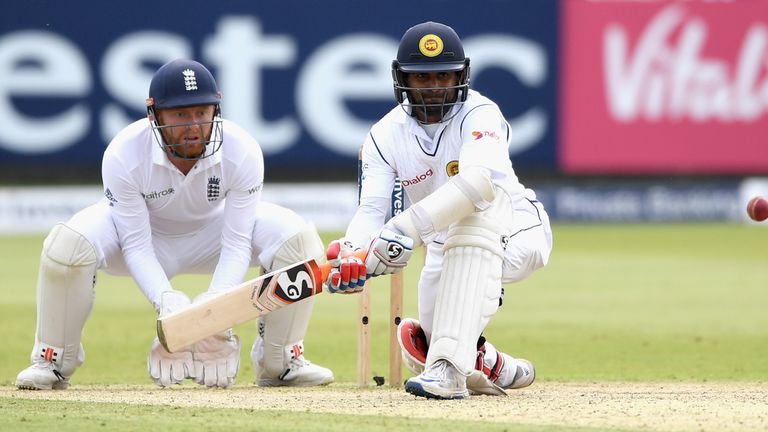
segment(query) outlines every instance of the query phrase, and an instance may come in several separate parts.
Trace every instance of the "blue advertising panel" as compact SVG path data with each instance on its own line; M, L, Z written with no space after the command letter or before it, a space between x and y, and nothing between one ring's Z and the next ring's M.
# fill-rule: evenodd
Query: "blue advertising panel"
M452 25L463 39L471 64L471 86L497 101L513 127L512 158L518 169L555 170L557 38L557 1L484 1L471 3L455 0L366 2L347 0L329 0L322 2L274 1L237 1L215 2L169 0L120 2L3 1L0 22L0 179L36 180L57 173L70 177L97 172L105 145L123 126L145 115L144 104L153 70L172 58L191 57L210 67L223 93L223 116L242 125L260 141L266 158L268 180L355 179L356 153L372 123L394 106L390 67L400 36L410 26L429 19Z

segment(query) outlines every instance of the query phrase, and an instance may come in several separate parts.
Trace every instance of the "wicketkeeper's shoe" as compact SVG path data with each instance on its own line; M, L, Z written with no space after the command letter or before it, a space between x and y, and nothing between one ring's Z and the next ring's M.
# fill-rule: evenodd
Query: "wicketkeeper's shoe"
M22 371L17 375L16 384L17 388L21 389L36 390L65 390L69 385L69 378L63 376L55 367L53 363L45 361L40 362L35 362L30 366Z
M289 359L279 373L271 373L264 364L264 356L263 341L262 337L257 337L251 353L251 357L254 367L257 385L265 387L288 386L303 387L325 385L334 381L333 372L329 369L312 363L303 356L303 343L287 347L285 357Z
M462 399L469 396L466 384L466 377L459 372L451 363L446 360L440 359L428 367L420 374L407 380L405 386L405 390L409 393L426 398L441 399Z

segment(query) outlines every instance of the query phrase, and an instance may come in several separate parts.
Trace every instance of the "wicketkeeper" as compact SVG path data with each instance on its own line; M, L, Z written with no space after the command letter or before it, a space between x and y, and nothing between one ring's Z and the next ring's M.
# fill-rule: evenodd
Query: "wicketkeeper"
M37 329L31 357L32 365L19 373L15 384L22 389L65 389L85 357L80 337L93 304L97 269L114 275L130 275L158 313L163 315L192 303L189 297L171 285L170 279L181 273L212 273L209 289L193 301L227 290L241 282L250 266L259 266L269 271L309 258L324 259L324 248L314 227L289 210L260 200L264 174L263 154L256 140L234 123L221 119L221 95L211 72L198 62L181 59L164 64L152 77L147 102L147 118L134 122L116 135L105 151L102 166L104 198L53 228L43 244L37 287ZM314 301L309 299L264 316L258 323L259 334L250 353L260 386L306 386L327 384L334 379L331 370L310 363L303 357L303 342ZM171 354L155 338L146 363L151 380L163 387L178 384L188 378L208 387L231 387L239 369L241 342L231 329Z
M426 22L406 30L392 65L395 97L399 105L373 126L362 147L361 202L343 238L331 244L326 254L338 268L329 281L336 291L353 292L361 290L366 278L401 271L415 246L426 244L426 261L420 276L418 291L419 320L403 319L398 330L404 359L417 376L407 380L405 388L409 393L429 398L454 399L466 397L470 392L503 395L505 390L529 386L536 376L532 363L500 352L480 335L502 302L502 284L522 280L548 262L552 244L552 234L547 214L533 191L520 184L507 154L512 130L495 102L469 88L470 62L454 29L440 23ZM412 206L383 225L388 211L393 184L398 176ZM356 248L369 248L365 263L347 255ZM523 294L507 295L507 302L523 298Z

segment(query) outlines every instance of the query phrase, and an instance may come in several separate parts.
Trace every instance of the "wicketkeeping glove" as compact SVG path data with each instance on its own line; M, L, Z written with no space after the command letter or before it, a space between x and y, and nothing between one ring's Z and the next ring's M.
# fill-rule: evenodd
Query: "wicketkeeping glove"
M330 243L326 252L326 257L328 261L333 267L326 282L326 287L330 293L342 293L347 294L362 291L366 280L366 267L364 262L359 258L352 255L355 250L350 243L339 239Z
M195 380L198 384L210 387L228 388L234 385L239 368L241 342L231 329L202 340L196 344L193 355L195 371Z
M239 370L241 343L238 336L230 329L206 338L196 343L193 355L195 378L196 383L210 387L228 388L234 385L236 376ZM205 292L195 297L194 304L211 297L212 293Z
M151 347L147 362L148 373L155 384L162 387L167 387L174 384L180 384L185 378L195 378L195 372L192 351L187 348L170 354L160 343L158 338L155 338ZM173 290L164 292L161 295L159 315L163 315L182 308L188 306L191 302L188 296L182 292Z
M412 253L414 243L413 239L398 232L392 227L385 226L373 238L369 246L366 261L366 272L368 278L386 274L396 273L402 270L406 265Z

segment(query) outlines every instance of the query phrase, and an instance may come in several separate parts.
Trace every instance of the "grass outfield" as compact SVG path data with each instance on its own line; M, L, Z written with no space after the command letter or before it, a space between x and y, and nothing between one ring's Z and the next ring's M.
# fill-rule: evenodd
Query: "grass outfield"
M504 304L484 334L504 351L532 360L537 368L537 383L582 382L722 382L761 383L768 375L768 228L733 224L658 225L559 225L555 225L555 246L549 265L525 282L507 286ZM95 307L85 329L83 342L87 353L86 362L73 379L74 385L147 385L146 355L154 333L154 312L131 279L99 274ZM6 341L0 353L0 386L13 386L16 373L27 365L35 328L35 281L42 236L27 237L0 237L0 273L2 277L0 315ZM356 341L356 296L319 296L305 344L308 357L315 362L332 368L341 389L355 381ZM387 374L387 347L388 295L386 279L377 279L373 283L373 374ZM184 408L164 413L177 419L176 424L191 428L204 417L234 417L233 426L250 417L281 416L280 411L227 413L226 409L210 409L192 419ZM14 408L4 402L12 400L0 397L3 417L13 411L13 430L33 429L48 423L28 423L39 403L13 399ZM254 373L247 354L256 334L251 322L236 329L244 343L238 386L251 387ZM416 268L406 270L405 316L416 316ZM99 416L151 416L156 408L110 407L99 409ZM194 294L206 289L208 277L185 276L174 279L174 286ZM352 415L327 418L337 431L356 427ZM405 419L391 427L407 426L431 431L427 425ZM315 414L302 414L303 421L313 423ZM70 409L78 413L77 402L56 402L73 404ZM528 430L508 424L506 430ZM54 414L46 417L55 424Z

